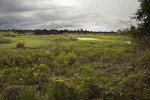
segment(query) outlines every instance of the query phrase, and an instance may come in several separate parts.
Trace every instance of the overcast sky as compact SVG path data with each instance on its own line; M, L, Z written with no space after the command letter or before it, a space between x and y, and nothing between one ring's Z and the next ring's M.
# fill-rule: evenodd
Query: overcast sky
M129 27L132 23L133 26L136 23L130 19L136 11L139 6L138 0L0 0L0 29L53 29L78 29L82 28L87 30L100 31L112 31L110 30L116 31L117 29Z

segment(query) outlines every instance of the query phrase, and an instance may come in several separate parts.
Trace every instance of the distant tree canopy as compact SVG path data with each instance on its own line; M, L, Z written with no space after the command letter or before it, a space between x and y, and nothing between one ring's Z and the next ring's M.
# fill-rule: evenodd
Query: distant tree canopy
M0 30L0 32L5 32L10 31L20 34L29 33L33 33L35 35L44 35L59 34L67 33L70 34L75 34L73 33L81 34L96 33L102 33L111 34L116 32L110 31L112 32L100 31L96 31L98 32L92 31L83 30L82 28L79 30L80 29L76 30L67 30L69 29L59 30L53 29L49 30L45 29L41 30L41 29L32 30L28 30L14 29L10 30L12 29L6 30Z
M136 37L143 38L141 37L146 37L150 38L150 0L139 0L140 4L140 7L137 11L134 18L139 22L138 27L138 31L136 35L138 36Z

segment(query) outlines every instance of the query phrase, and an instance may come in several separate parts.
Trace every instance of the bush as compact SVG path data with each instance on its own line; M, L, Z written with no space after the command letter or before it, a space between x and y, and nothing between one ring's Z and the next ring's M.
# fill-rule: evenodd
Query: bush
M8 37L16 37L18 35L15 33L11 32L10 32L3 33L3 36Z
M50 74L50 68L43 64L39 64L41 65L34 65L33 70L33 80L34 78L35 82L39 82L37 83L48 81L48 78Z
M115 94L119 94L120 92L120 95L117 95L117 99L119 97L123 97L121 96L128 98L124 100L150 100L150 95L149 97L150 90L149 86L150 82L149 80L150 80L149 76L150 74L148 73L139 73L137 74L129 75L126 77L122 79L122 81L118 84L120 85L118 89L119 90L118 93Z
M73 88L69 87L64 84L60 82L57 82L53 83L50 85L49 86L47 89L47 93L49 98L49 100L79 100L79 99L77 95L74 91Z
M25 49L25 46L23 42L19 42L18 44L17 42L16 48L21 49Z
M21 90L22 92L22 87L20 86L10 86L6 88L3 93L2 96L4 99L5 100L15 100L19 97Z
M26 87L25 89L24 87L20 94L20 99L18 100L39 100L37 97L36 93L36 89L33 87Z
M0 44L4 44L3 43L5 44L13 42L12 41L8 39L3 38L0 34Z
M54 40L56 42L67 42L76 41L78 39L70 36L69 38L68 36L66 37L67 36L61 36L63 37L59 37Z

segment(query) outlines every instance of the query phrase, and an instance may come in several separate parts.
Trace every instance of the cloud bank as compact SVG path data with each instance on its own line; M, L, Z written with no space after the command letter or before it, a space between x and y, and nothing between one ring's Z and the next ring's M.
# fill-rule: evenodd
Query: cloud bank
M115 31L120 28L124 28L128 27L133 24L135 24L135 22L130 19L136 11L139 5L139 3L135 0L0 0L0 29L78 29L82 28L87 30L100 31L111 31L111 30Z

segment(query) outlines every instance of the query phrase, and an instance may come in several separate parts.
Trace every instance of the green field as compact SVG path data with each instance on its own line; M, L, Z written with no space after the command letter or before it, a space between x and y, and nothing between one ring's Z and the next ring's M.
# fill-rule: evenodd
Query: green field
M12 42L8 43L0 43L0 98L3 100L11 96L7 96L12 94L12 98L16 98L16 100L82 100L93 99L116 100L138 100L149 99L149 95L150 91L148 84L146 82L142 84L140 83L144 77L143 70L146 72L145 70L149 63L149 58L144 57L139 59L144 52L139 53L138 48L134 48L138 45L129 37L115 34L64 34L60 35L18 35L14 37L2 37ZM22 43L23 47L16 47L18 43ZM87 40L79 40L76 38L87 38ZM16 87L23 89L23 91L14 89ZM144 69L141 70L138 66L143 66ZM15 96L19 92L20 95ZM148 55L146 51L145 56ZM11 90L14 93L10 93Z

